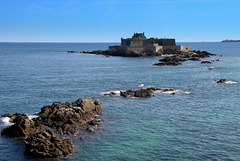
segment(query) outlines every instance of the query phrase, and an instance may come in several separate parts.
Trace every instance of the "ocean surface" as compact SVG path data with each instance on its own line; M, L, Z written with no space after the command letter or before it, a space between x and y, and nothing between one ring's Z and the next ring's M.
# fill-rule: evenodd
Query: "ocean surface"
M201 64L200 62L188 61L179 66L152 66L152 64L157 63L160 58L142 58L106 57L99 55L91 55L76 53L65 53L68 49L76 51L106 49L110 45L114 45L119 43L0 43L0 115L7 113L25 113L31 116L39 113L42 106L51 105L54 101L63 102L72 102L80 98L100 98L103 113L101 117L102 121L99 129L94 133L87 135L82 139L78 137L72 138L75 145L74 154L69 158L63 160L141 160L216 160L240 160L240 43L227 43L177 43L192 45L192 50L205 50L218 55L202 60L213 60L220 59L220 62L215 62L211 64ZM158 93L154 97L145 99L134 98L126 99L122 97L111 97L100 95L101 92L132 89L140 89L139 84L144 84L145 87L175 88L191 94L173 95ZM0 161L17 160L38 160L24 154L25 146L20 140L0 136ZM215 82L221 78L236 82L235 84L219 84ZM9 125L5 120L1 120L0 129ZM208 70L203 67L216 67L216 70Z

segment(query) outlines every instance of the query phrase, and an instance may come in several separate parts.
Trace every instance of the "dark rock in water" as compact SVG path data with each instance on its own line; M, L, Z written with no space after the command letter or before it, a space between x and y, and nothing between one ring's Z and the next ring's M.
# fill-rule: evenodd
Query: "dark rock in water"
M163 59L158 60L164 62L162 63L156 63L152 65L156 66L172 66L181 65L183 64L179 62L187 61L186 60L179 56L170 56L166 57Z
M19 122L25 119L28 119L27 115L19 113L11 114L12 113L8 113L1 116L2 117L9 117L10 118L9 122L14 123Z
M3 129L2 128L1 135L2 135L10 137L27 137L35 133L40 131L44 131L46 130L45 126L36 122L35 119L31 120L27 119L22 120L10 126Z
M182 63L176 62L166 62L162 63L158 63L152 64L155 66L173 66L182 65Z
M69 139L64 139L58 136L53 132L47 129L44 131L40 131L30 136L24 141L26 146L26 153L32 155L36 157L43 158L61 158L66 157L71 154L72 154L74 146L71 140Z
M114 92L110 92L109 96L117 96L117 93Z
M203 61L200 63L205 64L211 64L211 62L209 61Z
M113 50L104 50L88 51L83 51L80 53L89 54L103 55L108 56L115 56L132 57L146 57L159 56L163 55L161 53L149 51L145 51L140 53L135 52L131 50L124 50L117 49Z
M125 91L121 91L120 95L126 98L135 97L144 98L153 97L154 95L154 90L158 90L158 88L154 88L154 87L152 88L142 89L134 91L132 89Z
M196 61L202 61L198 58L194 57L187 60Z
M169 62L182 62L187 60L184 59L179 56L169 56L167 57L163 58L165 59L161 59L158 61Z
M162 92L164 92L175 91L175 89L169 88L165 89L163 89Z
M228 81L225 79L221 79L216 82L218 83L226 83Z
M89 122L88 121L88 125L99 125L100 123L100 119L94 119Z
M66 53L80 53L77 51L66 51Z
M149 90L156 91L159 90L163 90L161 88L155 87L150 87L146 89Z
M101 112L100 101L87 98L83 99L81 98L76 101L72 103L68 103L68 102L65 103L55 102L50 106L44 106L39 114L38 120L43 124L50 127L55 128L56 128L58 133L63 134L70 134L74 135L77 131L79 127L86 125L88 121L90 121L96 115L100 114Z
M134 95L134 91L131 89L130 89L126 91L120 91L120 95L126 98L133 97Z
M137 90L134 92L134 96L137 97L144 98L153 97L154 95L154 91L150 89L140 89L142 90Z

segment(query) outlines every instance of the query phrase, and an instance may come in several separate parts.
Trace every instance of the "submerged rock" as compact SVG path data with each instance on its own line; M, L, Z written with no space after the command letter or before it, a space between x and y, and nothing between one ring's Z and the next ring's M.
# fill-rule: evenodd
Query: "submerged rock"
M225 79L221 79L216 82L218 83L226 83L228 81Z
M211 62L209 61L203 61L200 63L205 64L211 64Z

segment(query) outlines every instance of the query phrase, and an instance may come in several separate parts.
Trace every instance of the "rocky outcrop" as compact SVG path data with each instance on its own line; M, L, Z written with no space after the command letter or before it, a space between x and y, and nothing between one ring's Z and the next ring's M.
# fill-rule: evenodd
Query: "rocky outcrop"
M47 158L61 158L66 157L71 154L73 153L73 148L74 146L71 140L69 139L64 139L58 136L53 132L51 130L45 129L47 130L37 132L30 136L24 141L26 148L26 153L27 153L34 156L34 157Z
M146 98L153 97L154 95L154 91L158 90L162 90L160 88L152 87L153 88L148 88L144 89L136 90L135 91L131 89L126 91L122 91L121 90L120 95L126 98L135 97L142 98Z
M39 114L38 120L43 124L50 127L55 128L58 133L61 134L69 134L73 135L77 133L78 128L88 124L86 123L90 121L93 117L94 119L94 115L98 115L102 113L101 112L100 101L87 98L83 99L81 98L76 101L72 103L68 103L68 102L65 103L55 102L50 106L44 106Z
M200 58L204 58L215 55L205 51L199 51L201 50L195 51L196 50L189 52L177 51L177 52L172 54L172 56L168 56L163 59L160 59L161 63L156 63L152 65L157 66L171 66L182 65L182 63L180 63L188 60L195 61L201 61ZM201 63L208 63L208 61L204 61Z
M17 113L15 114L6 114L1 116L5 117L9 117L14 124L10 126L5 128L1 130L1 135L11 137L20 137L25 138L26 152L36 157L47 158L61 158L67 156L73 152L73 145L71 140L62 138L57 134L68 134L73 135L77 133L79 129L85 126L88 130L91 129L91 132L95 130L101 121L95 117L102 113L101 111L100 101L87 98L83 99L81 98L76 101L71 103L66 102L66 103L55 102L50 106L44 106L41 110L38 117L31 120L24 114ZM55 129L55 132L51 131ZM52 129L50 131L49 127Z

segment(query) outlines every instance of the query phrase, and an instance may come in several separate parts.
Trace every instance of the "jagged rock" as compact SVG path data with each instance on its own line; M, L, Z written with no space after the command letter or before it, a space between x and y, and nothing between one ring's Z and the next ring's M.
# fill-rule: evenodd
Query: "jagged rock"
M130 89L126 91L120 91L120 95L126 98L133 97L134 95L134 91L131 89Z
M72 154L73 150L73 143L68 139L64 139L58 136L53 132L46 127L47 126L55 128L58 133L63 134L75 134L81 126L85 125L91 127L91 131L95 131L98 124L99 126L100 120L96 119L101 112L101 108L99 99L94 100L87 98L83 99L81 98L76 101L72 103L65 103L55 102L50 106L44 106L39 114L39 117L29 120L27 116L23 114L15 113L17 114L6 114L1 117L10 117L14 123L14 124L6 128L2 129L1 134L2 135L10 137L25 137L26 152L31 155L42 158L62 158Z
M135 97L146 98L155 96L154 95L154 90L156 90L159 88L154 88L154 87L152 88L142 89L134 91L132 89L125 91L121 91L120 95L126 98Z
M137 97L146 98L155 96L154 95L154 91L150 89L140 89L142 90L137 90L134 92L134 96Z
M10 137L27 137L35 133L36 132L41 131L45 131L46 129L44 125L40 124L39 123L34 120L36 119L30 120L28 118L23 120L22 120L10 126L3 129L2 128L1 135L2 135Z
M100 101L87 98L83 99L81 98L76 101L72 103L70 103L66 102L66 103L55 102L50 106L44 106L39 114L38 120L44 124L45 125L57 129L56 131L61 134L73 134L77 133L78 128L87 124L87 122L91 120L94 116L95 115L97 115L101 113Z
M225 79L221 79L216 82L218 83L226 83L228 81Z
M200 63L205 64L211 64L211 62L209 61L203 61Z
M66 157L71 154L72 154L74 146L71 140L69 139L64 139L58 136L53 132L47 129L45 131L41 131L37 132L30 136L24 141L26 146L26 153L27 153L36 157L43 158L61 158Z
M28 119L27 115L19 113L11 114L12 113L8 113L1 116L2 117L9 117L10 118L9 122L14 123L24 120L24 119Z

